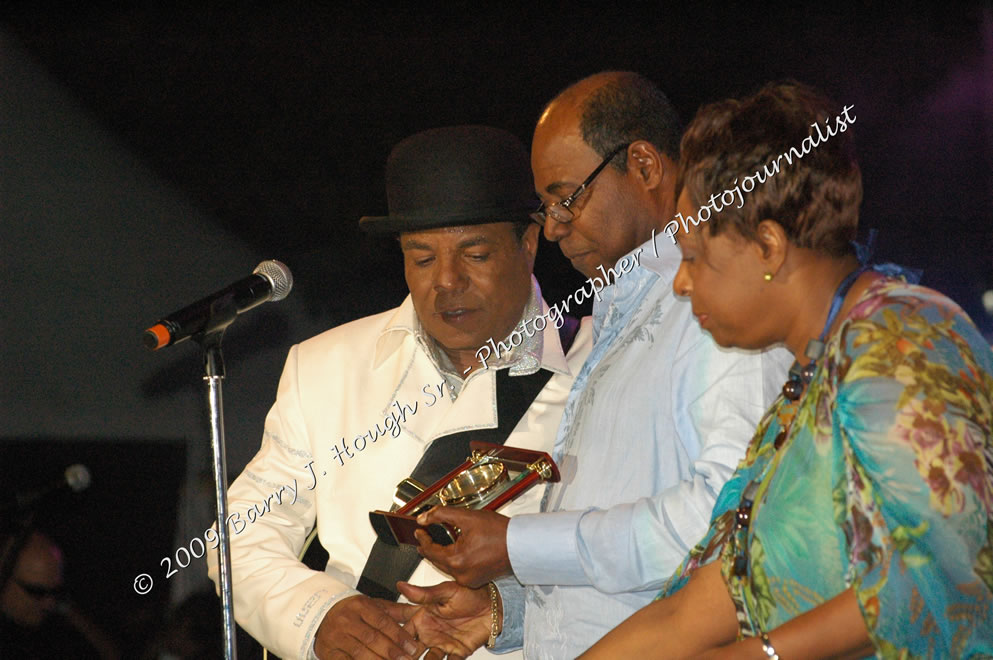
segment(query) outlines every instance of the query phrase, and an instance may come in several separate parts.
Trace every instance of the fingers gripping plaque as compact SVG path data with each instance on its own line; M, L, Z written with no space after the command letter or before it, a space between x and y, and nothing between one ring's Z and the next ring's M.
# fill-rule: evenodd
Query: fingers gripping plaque
M391 511L378 510L370 513L370 521L380 540L391 545L405 544L418 545L413 531L420 528L426 530L435 542L445 545L452 543L458 537L458 529L446 524L435 524L425 528L417 524L415 517L435 506L459 506L471 509L496 510L540 482L556 482L560 479L558 468L547 453L475 441L470 443L472 453L467 460L432 485L426 487L409 477L398 484Z

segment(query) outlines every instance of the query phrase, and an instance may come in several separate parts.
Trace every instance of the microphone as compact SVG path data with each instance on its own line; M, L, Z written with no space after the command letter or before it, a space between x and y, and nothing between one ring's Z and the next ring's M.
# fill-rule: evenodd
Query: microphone
M20 510L29 506L57 491L68 488L74 492L80 492L88 488L91 482L91 474L87 467L81 464L75 464L68 467L61 478L40 489L19 492L14 494L13 504L5 507Z
M289 293L293 284L292 274L285 264L275 260L268 260L259 264L251 275L162 319L156 324L146 330L143 336L143 344L153 351L180 342L205 330L210 318L214 303L229 296L238 315L266 302L283 300Z

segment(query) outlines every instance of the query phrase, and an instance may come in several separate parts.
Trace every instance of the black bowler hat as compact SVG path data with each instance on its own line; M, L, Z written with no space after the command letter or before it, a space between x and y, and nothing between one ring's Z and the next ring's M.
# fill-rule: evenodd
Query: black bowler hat
M386 183L389 215L361 217L360 226L369 233L394 233L444 227L508 221L526 221L539 204L534 192L527 151L520 140L505 130L484 126L456 126L427 130L406 138L394 147L386 165Z

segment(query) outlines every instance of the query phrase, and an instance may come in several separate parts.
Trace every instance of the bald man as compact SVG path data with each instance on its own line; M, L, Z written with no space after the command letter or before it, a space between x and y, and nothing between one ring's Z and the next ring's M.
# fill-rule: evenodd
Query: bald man
M562 482L548 486L541 513L504 518L496 514L440 509L427 514L425 522L449 521L463 531L454 545L441 548L422 535L422 553L464 585L476 587L504 574L497 582L504 612L497 649L524 645L526 657L573 658L654 597L663 582L706 531L715 497L741 458L761 416L778 393L791 359L787 352L749 353L720 349L699 326L687 301L675 298L671 286L682 256L662 229L673 217L680 127L674 110L660 89L636 73L607 72L577 82L547 105L534 132L531 161L536 191L544 202L534 218L587 280L594 302L594 346L571 390L552 454L562 471ZM451 586L428 594L438 599L451 595ZM410 592L423 601L426 593Z

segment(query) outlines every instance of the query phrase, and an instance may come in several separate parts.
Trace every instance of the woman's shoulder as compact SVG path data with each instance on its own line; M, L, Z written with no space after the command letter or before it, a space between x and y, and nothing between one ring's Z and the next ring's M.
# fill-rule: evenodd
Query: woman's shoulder
M987 398L993 396L993 350L965 312L952 300L938 291L891 277L882 277L872 283L849 312L834 351L840 379L850 382L867 377L891 377L906 385L933 380L937 390L943 391L950 382L965 381L958 384L984 393Z
M951 317L961 317L971 325L971 320L958 304L940 292L921 285L908 283L901 279L893 277L882 276L871 283L850 311L849 319L882 319L889 313Z
M946 339L952 341L960 350L968 348L975 352L980 362L985 364L987 369L993 369L993 351L971 319L959 305L939 291L891 277L880 277L869 286L849 312L846 320L860 329L873 328L874 334L906 337L915 336L930 338L932 343L937 340Z

